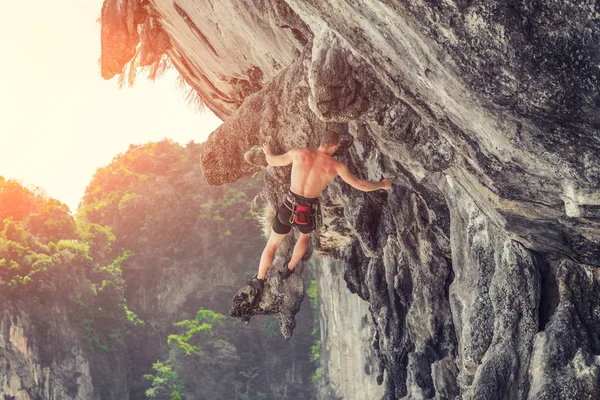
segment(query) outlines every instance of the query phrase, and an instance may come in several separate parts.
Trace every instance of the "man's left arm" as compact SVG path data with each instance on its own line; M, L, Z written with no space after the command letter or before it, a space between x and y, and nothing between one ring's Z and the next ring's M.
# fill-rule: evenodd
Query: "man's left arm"
M293 162L293 157L294 149L291 150L281 155L273 155L271 147L267 144L263 144L263 151L266 157L266 160L269 166L284 166L289 165Z

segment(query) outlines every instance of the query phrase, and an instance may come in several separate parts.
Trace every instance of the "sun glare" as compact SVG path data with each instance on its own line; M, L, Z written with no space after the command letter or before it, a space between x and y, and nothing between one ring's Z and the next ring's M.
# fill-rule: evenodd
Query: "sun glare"
M43 188L49 195L65 203L74 211L96 169L106 165L118 154L126 151L130 144L139 144L169 138L182 144L192 141L203 142L210 133L219 126L220 120L209 112L198 112L184 102L185 93L176 86L177 71L171 70L155 82L149 82L144 75L139 76L134 87L118 89L117 78L105 82L101 77L98 62L100 55L100 26L97 21L102 5L102 0L88 1L57 0L50 2L38 2L33 6L27 2L12 2L10 6L0 7L0 45L6 58L0 65L1 110L0 127L0 176Z

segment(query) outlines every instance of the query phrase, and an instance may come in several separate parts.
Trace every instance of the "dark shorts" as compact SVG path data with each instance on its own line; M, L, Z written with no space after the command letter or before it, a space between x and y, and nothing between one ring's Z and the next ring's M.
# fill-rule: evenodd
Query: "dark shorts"
M288 234L293 226L296 226L300 232L306 234L311 232L317 228L320 217L319 202L318 198L307 198L296 194L290 191L283 203L278 210L272 227L273 231L279 234ZM299 224L295 222L294 215L294 211L298 205L311 207L308 213L308 223L304 224Z

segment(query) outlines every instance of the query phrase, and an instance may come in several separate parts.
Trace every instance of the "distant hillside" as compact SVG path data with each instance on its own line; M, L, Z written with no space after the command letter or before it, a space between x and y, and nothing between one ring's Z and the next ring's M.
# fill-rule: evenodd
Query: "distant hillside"
M248 276L255 273L264 243L252 204L264 184L258 179L251 177L229 185L211 186L206 183L199 165L200 144L190 143L183 147L167 140L140 146L131 146L125 154L118 155L109 166L99 169L87 189L79 213L92 223L110 226L116 237L115 248L132 254L123 264L123 276L126 283L125 294L129 306L146 323L137 327L134 341L127 340L131 374L131 399L142 399L151 382L141 376L154 373L155 383L171 377L154 392L158 398L163 394L167 399L174 390L190 399L281 398L285 393L295 399L311 398L314 391L309 381L317 366L310 360L311 347L312 311L308 304L301 317L298 338L292 343L285 343L278 335L275 321L271 319L256 319L249 327L222 315L228 315L232 296ZM184 320L180 327L172 325Z

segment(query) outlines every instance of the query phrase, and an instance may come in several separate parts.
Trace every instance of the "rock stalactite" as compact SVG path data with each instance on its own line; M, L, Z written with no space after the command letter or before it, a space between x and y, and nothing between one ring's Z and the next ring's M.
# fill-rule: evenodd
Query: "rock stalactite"
M385 399L417 398L466 399L594 399L600 391L598 285L600 261L600 16L596 1L423 1L233 1L158 0L136 3L150 10L169 37L170 47L164 52L206 103L225 122L207 141L201 160L208 181L214 185L234 181L261 168L244 160L245 152L267 140L279 153L298 146L317 146L321 132L332 127L354 140L337 155L356 175L373 180L390 177L394 183L391 193L361 193L336 180L322 195L324 225L315 239L315 252L341 259L347 288L368 303L374 331L372 345L378 361L377 381L383 385ZM130 29L130 1L105 1L104 72L127 57L107 53L112 49L130 55L136 32ZM278 205L289 181L289 169L266 168L266 197L271 205ZM302 296L298 288L284 293L292 304ZM275 273L286 263L274 265Z
M298 265L298 271L286 280L281 279L277 274L276 270L283 271L287 266L286 260L290 258L293 245L288 238L280 250L279 255L274 261L272 271L269 275L269 279L262 291L258 291L249 285L245 285L235 294L230 314L234 317L239 317L244 323L248 323L253 315L269 315L276 316L280 323L280 330L284 339L290 340L296 325L295 315L299 312L304 295L304 283L300 276L303 267Z

